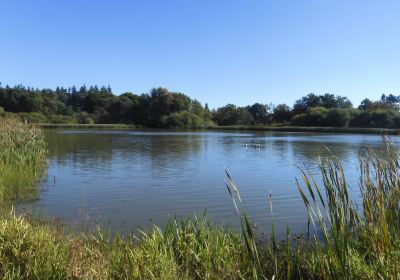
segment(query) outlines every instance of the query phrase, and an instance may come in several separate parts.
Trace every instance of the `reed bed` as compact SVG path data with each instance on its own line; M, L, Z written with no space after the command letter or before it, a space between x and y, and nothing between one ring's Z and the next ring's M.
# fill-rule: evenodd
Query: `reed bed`
M135 125L125 124L61 124L45 123L41 123L37 125L44 129L72 129L70 130L76 129L83 130L87 129L94 130L134 130L139 128L141 128Z
M36 198L38 192L37 183L43 174L45 162L46 151L46 147L43 135L40 129L36 126L25 123L17 119L4 118L0 118L0 202L15 200L27 200Z
M273 223L270 239L260 243L243 206L238 187L227 171L227 189L242 227L239 231L209 223L205 216L181 220L171 219L163 229L155 225L149 232L142 232L137 236L113 236L100 230L95 232L82 234L66 232L62 226L41 221L25 215L17 215L12 210L0 220L0 278L5 279L396 279L400 278L400 172L399 151L395 145L386 138L383 151L377 153L369 152L360 159L360 176L361 204L357 206L350 196L344 170L338 160L332 154L317 161L320 171L318 179L305 169L298 168L301 179L298 183L299 197L304 201L312 233L308 239L294 238L288 226L286 238L277 239ZM273 200L270 194L270 206L273 213Z

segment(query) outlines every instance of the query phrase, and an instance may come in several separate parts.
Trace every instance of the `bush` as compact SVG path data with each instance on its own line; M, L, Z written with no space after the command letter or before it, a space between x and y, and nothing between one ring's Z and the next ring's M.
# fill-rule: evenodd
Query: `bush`
M13 114L14 113L9 114L12 116L16 116L20 119L29 123L47 123L48 121L47 117L45 116L41 113L36 112L32 112L30 113L19 113Z
M335 109L330 109L327 114L325 121L325 126L332 127L344 127L348 125L350 118L350 114L348 110L344 109L339 109L333 108Z
M93 119L89 117L86 117L84 118L82 123L85 124L94 124L94 120Z
M364 127L385 128L400 128L400 113L396 111L392 110L387 110L379 109L377 110L355 111L350 119L349 126L354 127Z
M205 125L205 123L203 119L199 116L191 112L185 111L181 111L183 112L173 113L167 116L163 116L161 119L161 123L163 127L170 128L186 127L187 128L197 127L201 127Z
M359 110L353 112L350 119L349 124L350 127L368 127L370 122L370 115L369 111L359 111Z
M349 110L345 109L339 109L335 108L329 109L322 107L309 108L305 113L299 114L293 117L292 122L293 125L304 126L308 126L331 127L344 127L348 125L350 119L350 115Z
M51 123L62 124L73 124L77 123L76 119L74 117L66 115L51 115L49 116L49 120Z
M91 124L95 123L92 116L88 112L84 111L81 112L75 116L76 119L78 123L83 124Z
M314 107L316 108L311 108L306 111L305 113L299 114L295 116L294 117L292 121L294 125L303 126L325 126L325 123L328 113L329 110L323 107Z

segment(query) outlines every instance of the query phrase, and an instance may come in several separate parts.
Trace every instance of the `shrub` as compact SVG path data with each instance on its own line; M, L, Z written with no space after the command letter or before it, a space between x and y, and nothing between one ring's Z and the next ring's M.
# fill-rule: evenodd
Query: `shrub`
M344 127L348 125L350 118L350 114L348 110L344 109L338 109L334 108L329 110L326 116L325 122L325 126L332 127Z
M357 111L353 113L348 126L355 127L363 127L386 128L396 128L400 127L400 113L393 110L389 110L380 109L376 110L369 110Z
M182 111L177 113L173 113L167 116L163 116L161 119L161 123L163 127L170 128L186 127L187 128L196 127L200 127L205 125L204 120L199 116L191 112L187 111Z
M77 123L76 119L74 117L66 115L51 115L49 116L49 120L51 123L62 124L73 124Z
M44 123L48 122L48 120L46 116L45 116L41 113L36 112L33 112L29 113L17 113L12 115L17 116L20 118L20 119L29 123Z
M309 126L330 127L342 127L347 126L350 119L350 114L348 109L341 109L335 108L329 109L322 107L309 108L305 113L299 114L293 117L292 122L293 125L304 126Z

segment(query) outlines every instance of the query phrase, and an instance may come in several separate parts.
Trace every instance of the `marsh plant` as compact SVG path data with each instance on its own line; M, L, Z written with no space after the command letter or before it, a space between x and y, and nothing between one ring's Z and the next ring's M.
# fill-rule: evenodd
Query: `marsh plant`
M17 119L9 118L0 118L0 201L21 200L27 200L36 198L38 193L37 183L43 174L45 165L46 147L43 135L41 129L36 126L28 124Z

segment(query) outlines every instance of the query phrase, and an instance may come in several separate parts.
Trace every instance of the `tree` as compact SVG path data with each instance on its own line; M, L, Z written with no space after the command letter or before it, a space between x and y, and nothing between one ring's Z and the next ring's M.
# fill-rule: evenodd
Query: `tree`
M331 108L351 108L352 104L347 97L337 96L327 93L323 95L316 95L311 93L306 96L296 101L293 108L293 113L297 114L306 112L309 108L322 107L330 109Z
M208 103L205 103L204 112L203 117L206 122L210 121L212 118L212 114L210 110L209 109Z
M368 110L372 108L373 103L370 99L366 98L365 99L361 101L360 105L358 107L359 110Z
M382 104L381 108L384 109L384 108L389 109L399 110L400 106L400 96L395 96L392 94L387 95L387 96L384 94L382 94L381 99L381 104Z
M226 125L233 125L238 124L241 116L241 112L240 111L235 105L231 104L228 104L223 107L217 109L213 117L213 120L219 125L225 126Z
M150 93L149 104L149 108L151 115L151 123L153 126L157 126L162 116L167 115L168 115L172 112L171 108L173 103L173 98L167 89L159 87L160 88L153 88Z
M307 96L303 97L295 102L294 107L293 105L293 110L296 114L305 112L306 110L310 108L317 107L321 106L320 97L316 95L313 93L309 93Z
M255 122L253 115L247 110L243 108L239 108L238 113L239 111L239 118L235 124L244 125L253 125Z
M80 87L79 93L82 94L87 94L87 89L86 85L84 85Z
M255 123L257 124L266 125L269 118L269 114L268 109L269 111L269 106L265 104L256 103L246 109L250 112Z
M290 108L288 105L284 104L279 104L273 109L272 120L277 123L283 123L288 122L290 121L292 117L292 113Z
M389 94L387 97L385 94L382 94L381 99L382 102L394 105L394 106L398 104L399 102L400 104L400 96L394 96L393 94Z
M176 93L170 92L171 98L172 96L171 109L170 107L171 112L189 111L190 110L192 105L192 101L189 97L184 94L180 93Z
M20 98L19 105L19 111L22 112L41 112L43 103L43 99L41 95L37 93L33 93L31 94L22 94Z
M348 125L350 119L350 115L348 110L347 109L333 108L328 111L326 118L324 122L324 125L330 127L344 127Z
M322 107L313 107L315 108L311 108L304 113L294 116L292 122L294 125L305 126L326 126L326 120L329 110L329 109Z
M344 108L342 109L348 108L352 108L353 106L353 105L350 100L346 97L338 96L336 96L337 104L336 108Z
M320 95L319 97L320 101L319 104L321 107L330 108L336 108L338 107L338 103L336 98L334 94L331 94L327 93L323 95Z

